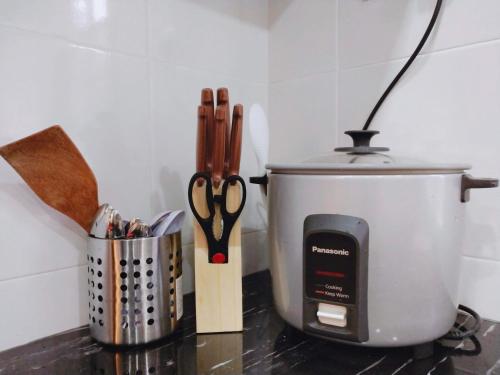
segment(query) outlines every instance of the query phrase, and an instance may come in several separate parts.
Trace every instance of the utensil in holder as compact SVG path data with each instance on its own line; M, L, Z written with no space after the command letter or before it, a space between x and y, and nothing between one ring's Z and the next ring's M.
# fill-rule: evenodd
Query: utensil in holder
M90 333L93 338L102 343L114 345L132 345L145 344L165 337L176 329L183 314L181 233L178 232L167 236L142 238L125 240L108 240L89 237L87 245L89 318Z

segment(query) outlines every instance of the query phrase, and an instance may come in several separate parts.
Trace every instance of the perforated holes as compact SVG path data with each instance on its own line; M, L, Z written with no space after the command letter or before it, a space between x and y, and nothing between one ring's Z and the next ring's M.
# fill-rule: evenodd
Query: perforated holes
M121 259L123 260L120 260L120 264L123 268L124 267L127 265L127 261L125 259Z
M96 287L95 286L95 285L94 281L91 281L92 288Z
M154 311L154 309L151 305L149 308L148 306L147 312L149 313L153 313Z
M98 297L99 302L102 302L103 300L103 298L100 294Z
M147 322L148 325L153 325L154 323L154 319L149 319Z
M138 308L137 307L134 311L134 312L136 315L141 314L141 310Z
M173 318L174 318L174 313L170 313L170 317Z
M126 291L127 290L127 286L125 285L121 285L120 288L122 291Z
M134 276L135 278L139 278L140 277L140 273L141 272L138 271L134 272Z
M174 294L174 290L172 287L170 290L170 295L173 295Z
M97 260L97 264L100 265L102 264L102 261L99 257Z
M93 262L94 264L94 258L92 257L90 259L92 264Z
M152 289L154 285L152 282L148 282L147 284L147 288L150 289Z
M91 274L94 275L94 269L91 269Z
M153 270L148 270L147 273L146 273L148 277L151 277L153 274Z
M170 283L173 283L174 279L173 277L169 277L171 278L169 279Z
M104 326L103 320L99 320L99 324L100 326Z
M173 259L173 253L170 253L169 255L169 259Z
M103 287L104 286L100 283L98 283L98 289L102 289Z
M135 284L134 287L135 291L136 290L140 289L140 284Z
M126 279L127 277L127 273L126 272L122 272L121 271L120 276L122 279Z
M147 298L148 301L152 301L154 299L153 295L148 295Z
M95 323L96 322L95 317L92 317L92 322Z
M153 260L153 259L149 257L149 258L146 259L146 263L148 264L152 264Z
M125 320L123 320L122 323L122 329L127 329L129 325L127 321Z
M100 306L100 308L98 308L98 312L101 314L103 314L103 310Z
M97 274L98 277L102 277L102 272L100 271L98 271Z
M138 259L134 259L133 262L133 264L137 266L138 265L140 264L140 260Z
M95 312L96 308L94 304L92 307L92 311Z
M174 267L173 265L170 265L169 270L172 271L173 271Z
M95 295L96 294L92 293L92 299L95 300Z
M128 300L126 297L122 297L121 300L122 303L125 304L129 301Z

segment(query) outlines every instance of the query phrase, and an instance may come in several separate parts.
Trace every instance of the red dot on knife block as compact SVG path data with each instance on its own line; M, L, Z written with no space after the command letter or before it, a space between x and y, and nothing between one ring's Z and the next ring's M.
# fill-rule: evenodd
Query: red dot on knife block
M226 258L224 254L222 253L217 253L212 256L212 263L215 263L220 264L225 262Z

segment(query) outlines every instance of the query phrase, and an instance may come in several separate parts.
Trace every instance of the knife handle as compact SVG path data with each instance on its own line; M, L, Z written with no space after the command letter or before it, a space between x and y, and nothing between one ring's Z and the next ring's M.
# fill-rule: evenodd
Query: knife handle
M207 162L206 158L207 154L206 145L207 147L207 120L206 116L207 108L203 106L198 106L198 118L197 135L196 158L196 172L207 172ZM199 179L197 182L199 187L203 184L203 180Z
M215 129L214 133L213 154L213 160L212 177L214 186L217 190L223 178L224 166L226 134L226 112L223 106L218 105L216 110L215 117Z
M205 113L206 117L207 126L206 135L206 164L207 166L206 171L209 172L212 170L213 164L213 155L214 133L214 128L215 124L214 117L214 96L213 92L211 88L204 88L201 93L201 103L206 109Z
M228 153L230 155L229 158L228 175L238 175L239 173L241 156L242 142L242 136L243 114L243 107L240 103L234 106L233 111L232 125L231 132L230 149Z
M227 88L218 88L217 91L217 106L223 106L224 110L226 114L225 135L225 147L226 153L224 159L224 176L226 176L228 172L229 166L229 160L230 138L231 127L230 120L229 93Z

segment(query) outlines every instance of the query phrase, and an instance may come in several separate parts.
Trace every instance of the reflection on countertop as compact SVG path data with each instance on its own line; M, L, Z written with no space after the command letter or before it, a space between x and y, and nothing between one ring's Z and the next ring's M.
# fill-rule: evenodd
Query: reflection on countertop
M411 348L373 349L341 345L307 336L285 324L273 307L269 272L263 272L244 278L244 333L209 334L197 335L195 331L194 294L185 297L185 314L181 328L173 336L146 347L117 349L103 346L91 340L87 326L44 339L0 353L0 374L65 374L116 374L122 375L171 374L334 374L458 374L500 374L500 329L497 323L483 321L481 329L472 341L436 343L434 357L422 360L413 360Z

